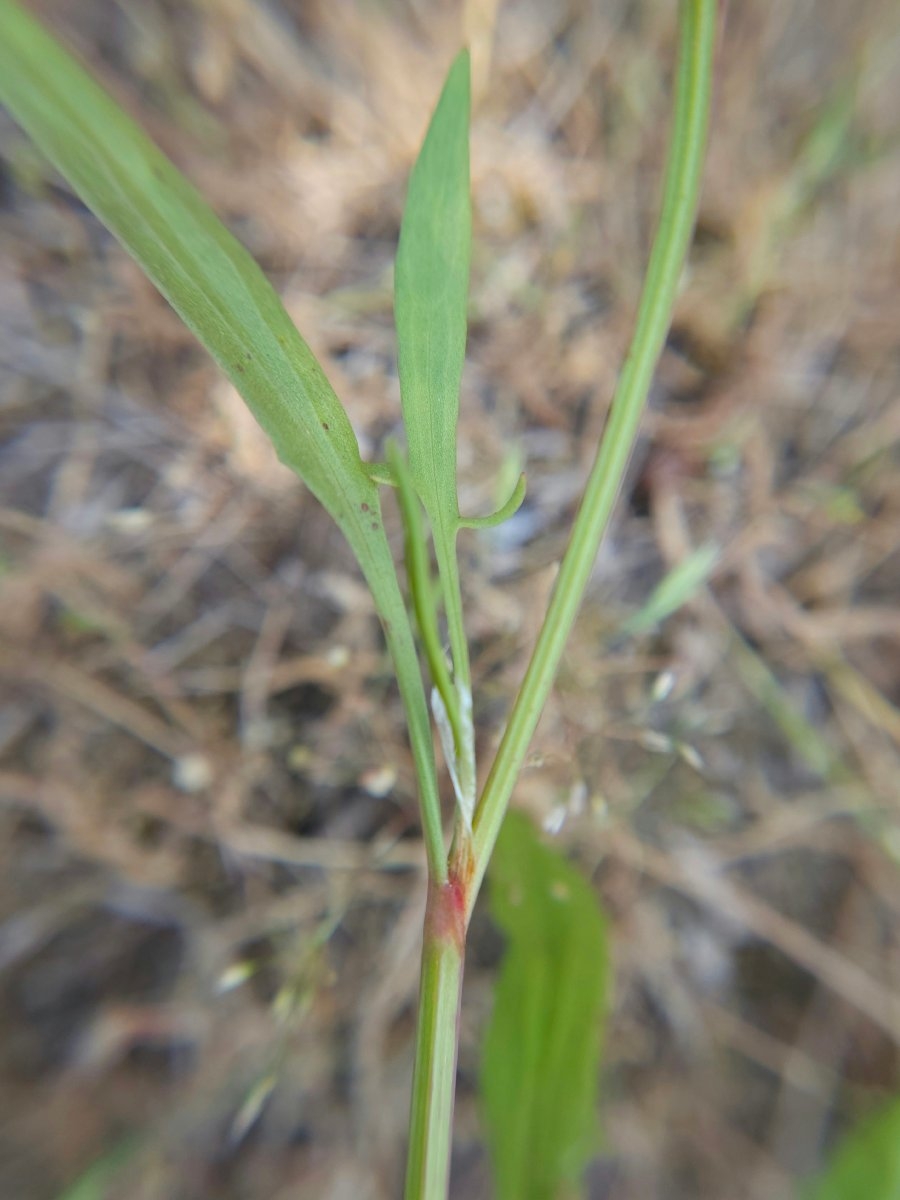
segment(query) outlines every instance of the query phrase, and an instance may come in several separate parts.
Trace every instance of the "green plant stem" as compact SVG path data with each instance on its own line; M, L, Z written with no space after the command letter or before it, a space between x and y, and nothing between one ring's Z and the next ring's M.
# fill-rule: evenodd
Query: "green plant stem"
M452 879L444 885L430 884L424 929L415 1061L410 1121L405 1200L438 1200L446 1196L449 1178L458 1038L459 1010L465 950L464 895L462 887Z
M389 653L394 667L405 712L419 790L419 801L429 878L445 885L447 878L447 862L432 734L412 629L402 607L398 610L392 606L390 617L385 617L383 610L379 609Z
M680 7L680 47L672 138L659 224L648 267L632 342L614 397L607 426L594 463L538 639L477 808L473 829L474 874L466 895L467 917L471 912L501 826L514 785L553 682L623 478L655 367L663 346L694 223L708 128L717 0L682 0Z
M449 544L445 539L435 539L435 552L443 596L455 683L468 691L471 687L468 645L465 633L457 554L455 549L458 525ZM452 553L445 548L452 544Z
M466 820L471 820L476 798L476 771L472 717L472 694L468 645L465 632L456 545L459 529L458 524L450 542L445 538L434 538L435 554L447 622L456 696L455 703L459 713L459 734L456 740L457 759L456 772L462 793L468 798L468 814Z
M392 476L395 481L404 530L404 543L409 595L433 684L442 703L452 745L445 741L444 748L459 803L465 813L464 826L471 820L475 799L474 739L471 720L471 694L469 686L451 678L438 632L438 619L419 498L415 491L408 467L396 446L388 445L388 453ZM461 600L457 581L455 595L460 624L459 629L465 648L465 639L461 624ZM443 881L443 877L432 872L432 877ZM468 659L464 666L468 673ZM441 726L436 709L435 716ZM442 742L445 731L441 729Z
M404 531L404 552L410 598L432 682L442 697L458 748L461 743L461 729L458 697L453 684L440 640L428 554L419 501L406 465L397 447L392 444L388 446L388 457L397 486L397 494Z

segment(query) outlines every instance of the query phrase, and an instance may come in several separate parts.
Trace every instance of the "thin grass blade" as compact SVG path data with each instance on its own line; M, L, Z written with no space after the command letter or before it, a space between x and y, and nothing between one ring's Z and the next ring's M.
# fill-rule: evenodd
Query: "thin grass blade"
M721 554L717 546L708 543L697 548L681 562L669 571L656 587L647 601L623 626L623 633L633 634L653 628L690 601L701 589L715 568Z
M104 1200L109 1194L116 1177L137 1149L137 1143L134 1139L128 1138L118 1144L91 1164L81 1175L58 1196L56 1200Z
M0 3L0 99L90 207L125 246L234 383L273 442L282 460L300 475L348 535L355 548L371 539L371 508L377 491L363 468L351 423L317 362L257 264L218 219L200 195L166 157L43 28L10 0Z
M455 537L458 521L456 442L460 385L465 352L471 233L469 178L470 71L468 51L461 52L452 65L410 179L395 268L395 306L400 384L412 479L431 522L435 539Z

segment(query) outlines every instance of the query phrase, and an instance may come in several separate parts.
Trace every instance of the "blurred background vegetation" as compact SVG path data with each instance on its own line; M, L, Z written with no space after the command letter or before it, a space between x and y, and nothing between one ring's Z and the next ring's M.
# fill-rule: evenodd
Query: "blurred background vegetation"
M275 458L238 398L128 258L0 113L0 673L0 1198L54 1200L81 1176L84 1199L393 1198L402 1172L424 890L413 780L399 706L369 600L335 528ZM898 749L900 745L900 241L899 12L891 0L725 4L708 169L692 258L625 495L516 798L574 858L607 910L616 981L603 1067L602 1146L584 1186L590 1200L788 1200L845 1132L900 1089ZM439 6L419 0L43 0L32 5L195 182L264 267L350 410L365 454L375 457L400 420L390 278L407 176L447 66L468 25L476 71L472 320L461 415L462 509L485 512L525 465L529 499L512 523L463 542L481 757L487 759L532 639L626 348L654 221L670 103L676 5L660 0L517 0ZM490 1196L477 1093L479 1058L502 941L485 908L476 915L465 986L454 1170L456 1196Z

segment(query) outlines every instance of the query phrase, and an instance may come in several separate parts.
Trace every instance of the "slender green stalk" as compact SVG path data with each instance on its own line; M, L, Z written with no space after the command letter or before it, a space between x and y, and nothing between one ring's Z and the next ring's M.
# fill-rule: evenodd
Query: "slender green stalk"
M452 537L452 553L445 539L436 540L436 555L442 588L454 676L457 686L468 691L471 685L468 644L465 633L457 554L455 550L456 536L455 531Z
M464 894L460 885L453 880L444 885L430 884L424 931L415 1062L410 1123L405 1200L438 1200L446 1196L449 1179L458 1038L459 1009L465 951Z
M441 644L426 542L419 502L406 465L398 448L391 444L388 448L388 458L397 486L397 494L404 532L404 551L410 598L433 684L438 690L444 703L457 746L461 745L459 702Z
M487 780L474 821L474 875L465 900L470 914L490 858L514 785L553 682L623 478L655 367L663 346L678 285L693 230L708 128L717 0L682 0L680 7L680 51L672 137L659 224L648 267L633 339L614 397L607 426L594 463L538 639Z
M419 801L429 877L442 884L447 882L447 863L432 735L413 635L408 620L401 621L392 613L395 623L381 614L386 642L394 667L405 712L419 790Z
M468 645L465 633L456 546L458 525L450 542L443 538L434 539L435 553L442 590L454 676L455 705L458 711L459 730L455 732L456 758L453 768L454 788L457 793L457 817L464 815L464 826L470 826L474 813L477 786L474 741L473 710Z

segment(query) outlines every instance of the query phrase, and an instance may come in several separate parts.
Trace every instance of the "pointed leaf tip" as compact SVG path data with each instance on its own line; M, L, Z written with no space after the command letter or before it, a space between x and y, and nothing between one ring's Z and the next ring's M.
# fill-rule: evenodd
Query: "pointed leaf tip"
M460 527L474 529L490 529L502 524L513 516L521 506L525 498L526 492L526 475L522 473L508 499L493 513L478 517L460 517Z

